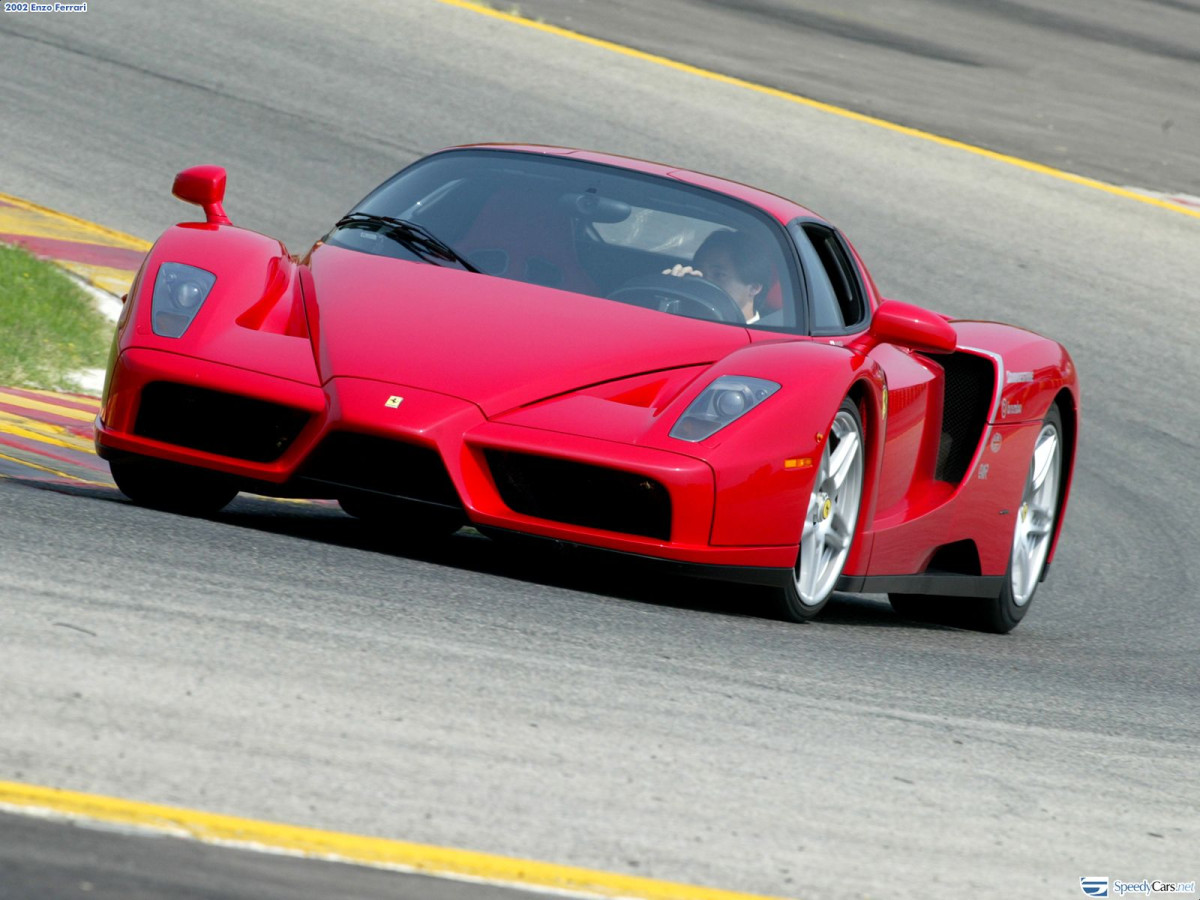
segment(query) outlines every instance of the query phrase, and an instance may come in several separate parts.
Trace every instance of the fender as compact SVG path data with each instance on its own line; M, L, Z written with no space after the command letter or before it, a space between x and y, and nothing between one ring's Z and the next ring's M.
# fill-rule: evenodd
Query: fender
M872 498L881 458L883 375L877 364L853 350L816 342L757 343L727 357L693 382L667 409L657 446L679 450L679 443L664 434L692 400L714 379L725 374L759 377L782 384L781 389L749 413L702 443L716 475L716 502L711 538L712 545L798 545L806 509L831 422L843 400L850 396L858 406L866 436L864 497ZM867 499L859 521L869 521L873 513ZM852 555L865 550L857 544Z
M1068 351L1055 341L1017 327L994 322L964 321L955 323L965 344L991 356L998 366L997 395L990 416L991 423L1042 422L1052 404L1058 403L1064 424L1063 468L1064 474L1054 535L1047 559L1047 566L1053 561L1062 531L1073 479L1075 457L1077 452L1080 394L1077 369Z
M990 423L1041 422L1061 392L1065 390L1070 394L1073 408L1078 406L1078 377L1073 361L1067 351L1058 343L1029 331L1000 323L972 321L955 321L954 326L959 333L961 349L990 357L997 366L997 391L989 418Z
M118 354L133 348L155 350L200 358L245 369L247 360L254 360L255 371L308 384L319 384L309 335L297 265L281 242L260 234L226 224L184 223L169 228L152 247L138 275L123 312L116 341ZM152 320L152 299L161 264L169 262L192 265L217 276L212 288L188 329L179 337L168 337L155 333Z

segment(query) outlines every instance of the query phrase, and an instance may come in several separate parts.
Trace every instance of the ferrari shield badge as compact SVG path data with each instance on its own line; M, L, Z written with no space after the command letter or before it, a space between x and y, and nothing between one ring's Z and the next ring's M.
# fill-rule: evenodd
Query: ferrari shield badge
M385 403L385 407L392 409L399 407L403 400L403 397L392 395L388 397Z

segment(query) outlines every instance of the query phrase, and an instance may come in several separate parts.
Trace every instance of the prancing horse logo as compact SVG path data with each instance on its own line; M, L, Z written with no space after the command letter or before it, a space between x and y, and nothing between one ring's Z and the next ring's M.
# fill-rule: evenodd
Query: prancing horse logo
M387 401L385 403L385 407L393 409L399 407L403 400L400 396L393 395L388 397Z

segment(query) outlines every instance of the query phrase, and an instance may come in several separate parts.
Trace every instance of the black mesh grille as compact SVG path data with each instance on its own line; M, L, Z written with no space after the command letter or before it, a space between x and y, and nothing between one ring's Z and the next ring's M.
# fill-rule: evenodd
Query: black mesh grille
M958 353L936 358L945 371L945 398L942 431L935 477L939 480L954 483L959 482L965 475L984 431L993 395L995 378L993 363L984 358L967 353Z
M306 412L277 404L207 389L164 382L153 382L143 388L134 432L143 437L210 453L256 462L270 462L278 459L301 431L311 416Z
M461 508L460 499L438 451L432 448L375 436L346 432L334 432L326 437L310 455L299 477L333 488L333 494L345 493L341 490L367 492L457 508Z
M489 449L484 452L503 502L518 513L575 525L669 540L671 524L671 505L669 493L662 484L643 475L578 462L507 451Z

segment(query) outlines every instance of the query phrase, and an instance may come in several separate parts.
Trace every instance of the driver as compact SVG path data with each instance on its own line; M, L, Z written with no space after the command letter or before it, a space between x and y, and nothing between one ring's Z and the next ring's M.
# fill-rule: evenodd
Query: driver
M695 252L691 266L681 263L664 270L663 274L678 276L698 276L716 284L728 293L741 310L747 324L757 323L761 315L755 305L772 277L771 264L759 245L743 233L729 230L718 230L710 234Z

